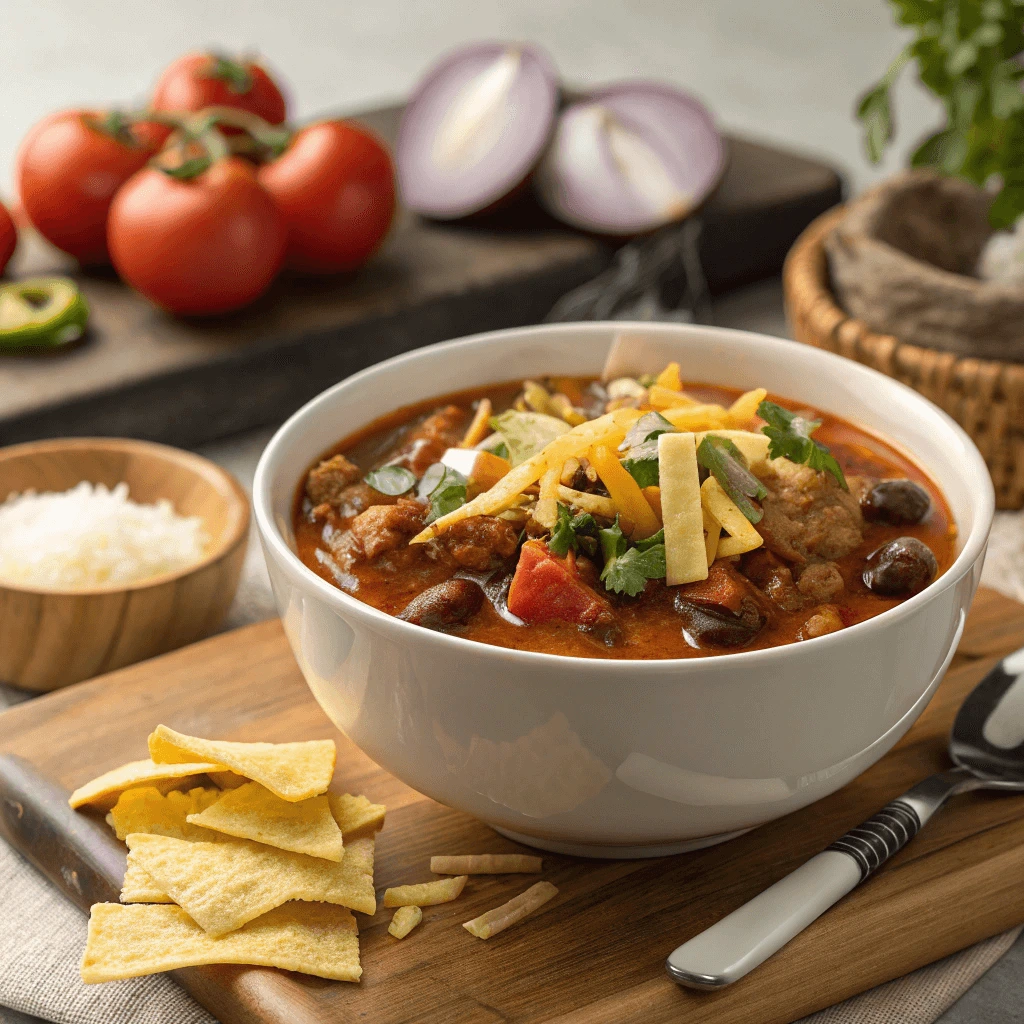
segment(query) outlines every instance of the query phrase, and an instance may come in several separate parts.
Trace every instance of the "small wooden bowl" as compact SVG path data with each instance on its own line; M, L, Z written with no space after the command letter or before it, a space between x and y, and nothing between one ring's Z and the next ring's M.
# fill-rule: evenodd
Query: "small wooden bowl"
M237 481L226 471L197 455L159 444L125 439L82 438L32 442L0 450L0 501L25 490L62 492L83 481L110 486L127 482L131 499L142 504L168 498L178 514L202 516L210 540L207 552L196 565L135 584L62 591L29 589L0 583L0 681L40 692L56 689L196 641L214 630L224 618L236 591L247 544L250 512L248 500Z

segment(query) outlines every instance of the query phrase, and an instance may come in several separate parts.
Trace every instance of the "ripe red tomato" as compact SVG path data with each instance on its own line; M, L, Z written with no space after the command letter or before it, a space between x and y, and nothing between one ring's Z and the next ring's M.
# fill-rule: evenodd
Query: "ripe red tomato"
M155 167L144 169L127 182L113 200L108 225L108 242L113 264L122 278L154 303L174 313L192 315L220 313L239 308L256 299L268 287L283 263L287 235L285 223L272 198L259 186L252 167L239 157L223 159L191 179L178 179Z
M17 242L17 232L13 218L1 202L0 205L0 274L2 274L6 265L13 253Z
M157 83L151 103L152 109L166 111L198 111L211 106L227 106L249 111L274 125L282 123L286 117L286 102L279 87L263 67L253 62L235 60L208 53L189 53L173 62L163 73Z
M285 216L289 231L287 262L296 269L319 274L350 270L364 263L379 245L389 229L395 209L394 172L387 150L370 133L348 121L324 121L307 126L296 133L285 153L259 170L259 182L270 192Z
M24 211L37 229L52 243L85 264L107 263L108 259L106 244L106 225L108 209L115 193L125 181L146 164L154 150L133 132L105 130L104 114L71 109L51 115L33 127L21 145L17 159L16 178Z

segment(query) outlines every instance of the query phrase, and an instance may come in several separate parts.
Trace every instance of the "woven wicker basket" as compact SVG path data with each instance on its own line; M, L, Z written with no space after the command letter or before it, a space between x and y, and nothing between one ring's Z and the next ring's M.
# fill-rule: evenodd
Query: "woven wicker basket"
M783 276L787 314L795 340L837 353L865 364L914 388L949 414L972 436L990 469L998 508L1017 509L1024 507L1024 364L969 358L901 343L897 338L874 333L861 322L848 316L838 305L831 288L823 239L843 215L841 205L817 218L800 236L786 259Z

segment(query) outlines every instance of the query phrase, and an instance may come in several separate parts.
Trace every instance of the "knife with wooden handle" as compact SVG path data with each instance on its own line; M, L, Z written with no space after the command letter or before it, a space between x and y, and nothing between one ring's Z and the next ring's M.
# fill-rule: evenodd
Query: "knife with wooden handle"
M104 824L69 808L67 791L39 774L27 760L14 755L0 755L0 836L31 863L64 895L85 912L96 902L117 901L126 866L126 851Z
M87 914L93 903L118 900L126 865L127 851L107 826L91 815L70 809L67 791L41 775L29 761L15 755L0 755L0 836L35 866L56 888ZM297 1008L290 992L288 976L274 969L229 965L217 965L177 969L168 974L223 1024L321 1024L314 1007Z

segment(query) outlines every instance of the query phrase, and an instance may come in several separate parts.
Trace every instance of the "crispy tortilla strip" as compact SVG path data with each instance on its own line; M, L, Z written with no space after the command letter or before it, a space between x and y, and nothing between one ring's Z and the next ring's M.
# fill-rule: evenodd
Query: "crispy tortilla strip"
M414 537L409 543L424 543L444 533L456 522L479 515L493 515L509 507L524 490L538 481L547 469L556 466L561 467L568 458L582 455L595 443L605 443L613 449L624 439L627 428L642 414L636 409L622 409L581 424L553 440L540 452L516 466L492 488L450 513L439 518Z
M474 416L459 446L466 449L475 447L481 441L492 432L489 423L492 413L492 404L489 398L484 397L480 399Z
M561 484L558 489L558 496L562 501L583 511L610 519L614 519L617 512L617 507L612 499L604 496L578 491Z
M600 443L590 450L588 457L623 517L633 522L632 539L643 540L658 532L661 525L636 481L620 462L614 450Z
M389 934L398 939L403 939L422 921L422 911L419 906L402 906L396 910L388 929Z
M558 889L549 882L540 881L512 900L470 921L464 923L463 927L478 938L487 939L525 918L558 894Z
M361 975L357 926L350 910L328 904L295 903L279 907L231 934L216 938L207 934L178 906L126 906L103 902L92 907L81 975L85 984L113 981L191 966L211 964L236 964L269 966L341 981L358 981Z
M214 801L186 818L190 824L238 838L247 839L270 846L335 862L341 862L344 851L342 833L332 814L326 793L297 803L283 800L255 781L241 787L218 794Z
M197 781L197 776L223 769L220 764L192 757L177 760L182 763L157 763L153 760L142 760L129 763L105 773L75 790L69 799L69 805L73 808L88 805L107 812L113 807L122 792L140 786L154 787L163 792L186 786Z
M284 743L247 743L207 740L178 733L160 724L149 738L150 755L155 762L171 764L183 761L204 759L218 762L221 770L227 769L259 783L284 800L297 802L326 792L332 778L336 756L334 740L326 740Z
M708 434L731 440L745 457L749 465L753 466L767 461L770 441L768 437L761 433L742 430L722 429L700 431L696 432L696 442L698 446Z
M430 906L453 901L461 894L468 879L467 875L460 875L455 877L435 880L430 882L394 887L386 889L382 904L386 907L419 906Z
M533 519L545 529L554 530L558 521L557 505L559 493L559 478L561 474L561 465L547 469L540 479L540 488L538 500L533 512Z
M707 509L702 507L702 514L707 564L709 569L717 556L718 546L721 534L721 526L708 511Z
M739 427L746 425L757 415L757 410L760 404L767 396L767 391L763 388L757 388L743 394L733 402L728 411L728 417L731 423Z
M745 517L714 477L708 477L700 489L703 506L730 536L719 538L716 557L725 557L753 550L761 546L764 540L753 526Z
M373 835L384 827L386 809L385 805L372 803L363 795L354 796L349 794L328 793L328 799L331 812L342 832L345 843L358 836Z
M166 837L138 834L128 836L129 865L138 864L150 874L156 884L211 935L223 935L292 899L334 903L371 915L377 909L372 877L374 839L360 838L347 845L340 864L268 847L245 840L230 839L215 843L190 843Z
M675 392L682 392L683 388L680 375L680 367L678 362L670 362L658 375L655 382L656 385Z
M477 855L432 856L429 869L436 874L463 875L522 873L539 873L542 869L542 857L517 854L496 855L484 854Z
M687 407L668 407L660 409L661 415L678 429L684 431L705 431L728 427L728 414L724 408L715 404L692 404Z
M664 526L666 570L666 584L672 586L707 579L708 569L695 438L693 432L663 433L658 440L662 515Z
M138 833L156 834L189 841L216 841L216 834L189 822L189 816L200 813L220 798L222 791L212 788L194 788L186 793L173 791L165 795L153 787L142 787L122 793L108 817L118 839L124 841L129 834Z
M123 904L167 904L174 902L157 884L144 868L129 858L126 869L119 898ZM211 838L216 834L210 832Z
M672 410L677 413L686 410L702 410L721 407L703 404L681 390L672 389L657 383L648 389L648 404L655 410ZM726 410L722 409L723 415Z

